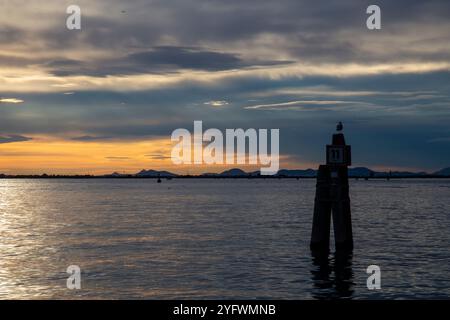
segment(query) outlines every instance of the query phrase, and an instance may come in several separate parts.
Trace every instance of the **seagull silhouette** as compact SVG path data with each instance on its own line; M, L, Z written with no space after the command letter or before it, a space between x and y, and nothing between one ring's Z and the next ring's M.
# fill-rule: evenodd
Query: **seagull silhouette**
M341 131L343 130L343 126L342 122L339 122L336 127L336 130L340 132Z

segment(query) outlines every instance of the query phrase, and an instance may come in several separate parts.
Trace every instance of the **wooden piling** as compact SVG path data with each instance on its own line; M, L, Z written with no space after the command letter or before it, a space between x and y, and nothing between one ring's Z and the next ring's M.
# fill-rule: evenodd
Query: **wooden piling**
M327 254L329 251L331 216L333 217L333 221L336 252L352 251L353 247L353 239L348 177L348 166L351 165L351 147L346 145L344 136L341 132L333 135L332 144L327 146L327 165L320 165L317 175L316 193L310 247L313 252L321 252ZM339 125L338 131L342 130L342 124Z
M331 189L330 168L326 165L320 165L317 175L316 192L314 210L313 223L310 247L312 251L329 252L330 234L331 212L331 202L330 193Z
M333 221L336 251L351 251L353 248L353 238L351 216L351 212L349 192L348 174L348 170L346 166L340 166L331 169L332 174L331 183L331 204Z

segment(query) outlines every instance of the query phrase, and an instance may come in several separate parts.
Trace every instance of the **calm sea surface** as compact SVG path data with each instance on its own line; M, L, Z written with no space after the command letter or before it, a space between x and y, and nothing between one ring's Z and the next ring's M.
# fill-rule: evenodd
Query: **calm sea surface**
M327 260L317 261L311 257L309 246L315 186L315 180L172 180L157 184L155 180L0 180L0 298L41 299L115 299L256 298L309 299L337 297L359 299L412 298L450 298L450 180L351 181L352 210L355 245L354 256L337 259L332 253ZM66 288L67 270L68 265L79 265L82 271L82 289L73 291ZM374 264L380 266L382 274L382 290L368 291L366 268Z

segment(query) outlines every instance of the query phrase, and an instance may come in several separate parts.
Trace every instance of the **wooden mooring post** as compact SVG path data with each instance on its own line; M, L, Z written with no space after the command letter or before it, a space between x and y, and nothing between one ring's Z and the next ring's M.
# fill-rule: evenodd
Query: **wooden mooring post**
M352 251L353 247L353 239L348 177L348 168L351 164L351 147L345 143L345 139L343 133L339 132L343 129L342 123L339 123L337 129L338 133L333 134L332 144L327 146L327 158L326 165L320 165L317 175L316 193L315 200L313 221L310 247L312 251L322 253L329 253L331 217L332 217L334 227L335 245L336 251Z

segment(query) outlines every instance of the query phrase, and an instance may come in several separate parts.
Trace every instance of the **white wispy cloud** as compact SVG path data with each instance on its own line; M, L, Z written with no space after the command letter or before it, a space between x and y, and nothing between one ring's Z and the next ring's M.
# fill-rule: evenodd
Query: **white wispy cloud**
M17 104L22 103L25 101L20 99L14 98L0 98L0 103L4 103Z
M209 101L204 103L205 105L209 105L215 107L219 107L224 106L229 104L229 102L224 100L212 100L214 101Z
M217 71L182 71L170 74L155 74L119 75L103 77L97 77L85 75L62 77L48 74L45 70L35 70L31 75L29 70L17 70L15 77L0 69L0 78L2 82L2 89L9 92L67 92L67 88L74 90L85 90L134 91L177 87L187 83L194 83L208 86L246 79L258 79L277 80L295 78L299 79L310 76L331 76L342 78L348 78L362 76L374 76L388 74L394 75L409 74L419 74L446 71L450 71L450 63L406 63L388 63L371 65L359 64L330 64L310 65L298 63L287 66L271 66L248 69Z
M356 103L352 101L327 100L302 100L300 101L294 101L284 102L269 104L262 104L250 106L245 107L245 109L258 109L271 108L290 107L294 106L315 105L331 105Z

